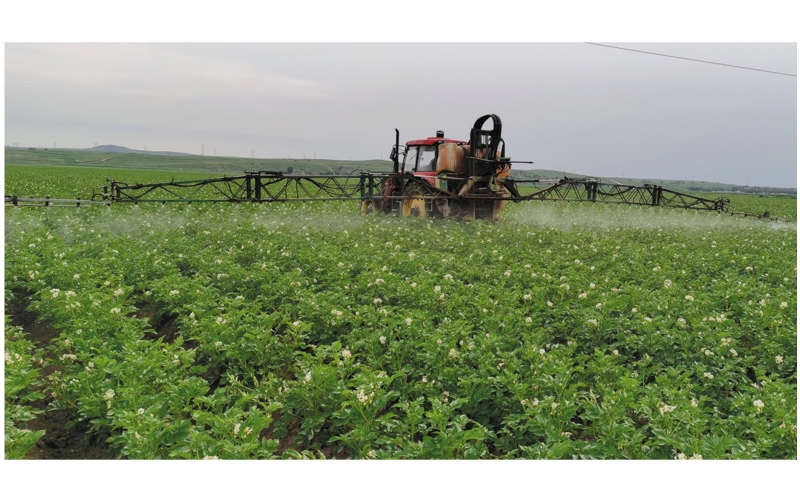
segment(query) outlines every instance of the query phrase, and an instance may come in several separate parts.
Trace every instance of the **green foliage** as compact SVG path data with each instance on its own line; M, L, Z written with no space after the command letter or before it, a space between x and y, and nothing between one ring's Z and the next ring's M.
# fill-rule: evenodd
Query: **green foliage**
M56 355L55 406L72 406L117 453L133 458L315 458L336 454L353 458L796 458L796 228L716 215L635 207L512 205L497 223L402 219L385 216L358 217L351 203L321 204L91 207L68 211L15 209L6 212L6 289L26 289L34 294L32 306L62 334L51 345Z
M32 431L24 428L25 424L42 412L33 408L28 404L45 397L37 389L41 386L38 367L44 365L44 361L39 350L34 349L33 343L26 339L24 332L19 328L10 325L6 316L5 329L5 349L4 353L5 369L5 459L22 459L28 450L34 447L45 431Z

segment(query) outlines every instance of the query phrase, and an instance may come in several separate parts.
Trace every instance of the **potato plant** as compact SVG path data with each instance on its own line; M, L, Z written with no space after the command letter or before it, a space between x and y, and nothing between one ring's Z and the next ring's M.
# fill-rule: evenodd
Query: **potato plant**
M31 431L25 428L25 423L35 418L42 411L32 408L29 404L46 396L39 390L42 384L39 380L39 368L45 364L40 351L35 349L33 343L26 339L23 331L18 327L11 326L6 317L5 330L5 347L4 354L5 376L4 382L5 400L4 412L5 416L5 459L21 459L35 444L44 435L44 431Z
M497 223L404 219L378 215L359 218L352 204L325 204L90 207L73 210L7 210L5 289L33 293L32 307L61 333L49 346L58 369L47 381L46 391L56 394L53 408L70 408L120 456L135 458L294 458L298 457L401 458L796 458L797 330L796 227L708 214L633 207L524 204L509 206Z

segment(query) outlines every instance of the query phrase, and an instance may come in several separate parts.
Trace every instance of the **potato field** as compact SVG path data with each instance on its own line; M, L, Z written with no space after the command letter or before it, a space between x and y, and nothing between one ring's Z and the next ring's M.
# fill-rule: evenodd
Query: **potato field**
M647 459L797 459L797 225L742 219L717 214L641 207L535 202L509 204L497 222L462 222L357 214L357 201L271 204L180 204L68 208L5 208L5 454L7 458L255 459L292 458L381 459L608 458ZM49 191L20 173L6 177L6 193L76 197L82 173ZM747 197L748 209L796 218L796 199Z

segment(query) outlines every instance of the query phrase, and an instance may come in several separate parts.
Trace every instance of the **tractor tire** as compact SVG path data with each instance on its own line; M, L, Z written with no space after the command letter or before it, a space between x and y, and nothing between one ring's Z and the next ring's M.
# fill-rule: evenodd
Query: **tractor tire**
M362 217L372 213L376 211L376 206L373 200L366 199L361 202L359 209L359 213Z
M404 192L404 195L408 197L402 201L401 208L401 216L409 216L423 219L432 214L428 214L427 205L427 200L420 197L428 195L425 189L420 186L412 185L407 188Z

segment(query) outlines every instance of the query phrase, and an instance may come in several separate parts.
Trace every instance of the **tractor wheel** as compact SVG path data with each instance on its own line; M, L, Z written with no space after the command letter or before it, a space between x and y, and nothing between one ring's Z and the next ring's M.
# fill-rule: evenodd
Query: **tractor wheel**
M409 197L403 200L402 199L401 212L401 216L410 216L420 218L427 218L426 200L421 196L425 196L425 191L421 188L417 186L412 186L404 194Z
M360 205L359 212L361 216L365 216L374 212L376 208L373 200L364 199Z

